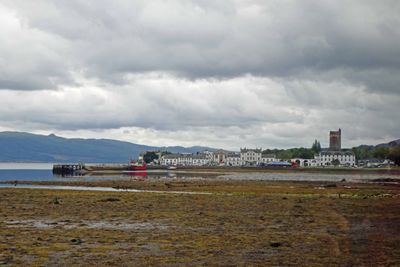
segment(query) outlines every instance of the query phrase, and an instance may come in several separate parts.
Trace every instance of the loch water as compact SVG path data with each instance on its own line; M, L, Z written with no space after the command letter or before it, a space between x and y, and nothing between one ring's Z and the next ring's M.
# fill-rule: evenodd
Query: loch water
M108 180L151 179L180 179L184 180L201 179L250 180L283 181L327 181L338 182L344 180L351 182L367 182L376 179L400 179L400 175L396 174L378 174L374 173L368 174L361 173L348 174L326 173L285 172L234 172L225 174L195 173L182 170L149 170L146 172L135 172L115 174L100 174L80 176L62 176L53 174L52 169L53 163L0 163L0 183L20 181L85 181Z

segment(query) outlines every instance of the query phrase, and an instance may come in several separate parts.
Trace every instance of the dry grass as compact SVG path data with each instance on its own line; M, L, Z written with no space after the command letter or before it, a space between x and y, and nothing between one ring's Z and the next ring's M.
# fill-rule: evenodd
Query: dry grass
M0 262L13 265L88 266L133 265L140 266L157 265L161 266L192 265L249 266L387 266L400 264L400 238L399 187L375 184L350 184L340 183L335 186L321 183L287 182L199 181L176 182L154 181L124 181L117 186L147 189L214 192L210 195L194 195L110 192L63 191L18 189L0 189ZM91 185L115 186L116 181L103 181Z

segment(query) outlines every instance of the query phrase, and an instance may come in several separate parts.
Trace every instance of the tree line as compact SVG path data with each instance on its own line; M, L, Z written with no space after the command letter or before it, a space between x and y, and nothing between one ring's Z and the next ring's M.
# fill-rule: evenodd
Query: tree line
M382 159L380 160L388 159L394 162L395 162L396 165L400 165L400 146L396 145L398 146L388 147L381 147L365 146L353 147L352 150L355 154L357 160L363 160L373 158Z
M400 146L396 145L391 147L384 147L364 146L354 147L351 149L354 153L357 160L363 160L373 158L375 158L383 160L388 159L396 163L396 165L400 165ZM294 158L313 159L315 154L318 154L321 150L321 146L319 141L315 140L310 149L302 147L301 148L279 149L267 149L262 152L264 153L271 154L275 154L277 158L284 160L288 160Z
M351 149L354 153L357 160L363 160L371 158L377 158L382 160L387 159L394 161L396 165L400 165L400 146L397 145L392 147L384 147L364 146L354 147ZM321 145L319 141L315 140L310 149L302 147L298 148L282 149L269 149L263 150L263 153L268 154L274 154L278 158L282 160L287 160L295 158L313 159L315 154L321 153ZM152 162L154 159L158 159L158 155L154 152L148 151L143 156L145 162L148 163ZM162 154L169 154L171 153L166 151Z

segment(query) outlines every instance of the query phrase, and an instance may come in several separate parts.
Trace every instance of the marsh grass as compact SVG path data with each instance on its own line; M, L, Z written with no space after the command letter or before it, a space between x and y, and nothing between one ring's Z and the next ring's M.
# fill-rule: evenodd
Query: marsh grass
M156 194L150 193L68 191L20 189L0 189L0 262L16 265L61 265L68 266L75 265L88 266L133 265L140 266L157 265L161 266L192 265L249 266L379 266L398 265L400 261L400 238L399 187L395 185L338 183L336 187L323 187L324 183L240 181L171 181L167 186L161 181L123 181L119 185L142 189L179 190L211 192L211 195ZM110 186L115 180L84 185ZM38 227L33 223L24 222L47 222L52 227ZM128 228L119 227L124 224L140 226ZM6 222L22 222L16 227ZM94 223L98 227L89 227Z

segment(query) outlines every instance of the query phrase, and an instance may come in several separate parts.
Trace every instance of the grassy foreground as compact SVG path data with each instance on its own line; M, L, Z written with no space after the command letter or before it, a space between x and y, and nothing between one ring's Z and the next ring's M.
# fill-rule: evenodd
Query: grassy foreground
M178 266L218 265L226 266L400 266L400 189L398 185L340 183L334 184L303 182L190 181L186 182L174 181L166 183L162 181L132 181L128 186L145 189L212 192L208 195L188 194L64 191L32 189L0 189L0 263L18 266L114 266Z

